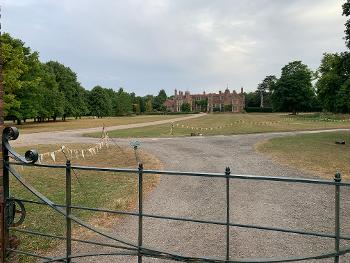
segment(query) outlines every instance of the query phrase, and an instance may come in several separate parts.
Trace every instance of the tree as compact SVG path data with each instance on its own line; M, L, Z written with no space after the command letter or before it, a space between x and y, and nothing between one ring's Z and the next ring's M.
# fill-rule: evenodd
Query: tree
M163 89L161 89L156 97L154 97L153 104L153 106L154 110L159 111L165 111L166 109L165 105L164 107L164 103L167 99L167 96L165 90Z
M348 19L345 24L345 37L346 45L350 50L350 20ZM350 0L347 0L342 6L343 11L342 15L348 17L350 14Z
M259 107L260 103L260 99L259 94L256 90L255 92L249 92L244 94L245 96L245 107Z
M23 117L35 114L35 109L33 108L36 104L35 92L31 88L35 88L39 81L38 77L35 73L40 65L37 52L32 52L30 48L25 46L24 42L18 39L13 38L8 34L6 33L1 36L3 65L3 72L4 80L3 78L4 90L4 113L5 117L11 117L17 120L19 125ZM30 100L28 96L32 96ZM20 104L24 103L24 105Z
M50 69L46 64L41 64L40 79L41 79L40 84L40 91L41 89L40 98L40 105L37 116L34 116L38 119L39 123L47 118L52 118L55 122L58 116L62 116L64 112L64 94L59 91L58 83L56 81L56 77Z
M347 79L342 85L339 91L337 98L337 112L345 113L349 113L350 111L350 79Z
M90 110L92 115L96 116L99 118L101 118L105 116L110 116L112 113L112 101L110 96L109 95L108 91L100 86L96 86L90 91L89 96Z
M208 100L207 99L203 99L201 100L197 100L195 101L195 105L199 107L200 111L205 112L207 111Z
M124 115L129 114L132 112L133 108L132 103L132 99L131 95L123 90L123 88L119 88L118 92L116 94L116 115Z
M148 113L153 111L153 106L152 102L153 100L153 96L151 95L147 95L145 98L145 112L149 112Z
M181 106L181 111L184 112L190 112L191 110L191 105L188 103L183 103Z
M276 83L273 88L271 97L274 109L278 111L289 111L295 114L301 110L305 110L311 108L311 103L315 95L313 90L311 81L312 79L312 73L310 69L304 64L300 61L295 61L290 63L283 67L280 79Z
M257 90L260 95L260 107L263 108L264 108L264 95L268 95L270 91L272 91L274 87L276 84L277 80L276 76L272 75L268 75L270 76L266 76L264 80L258 85Z
M88 109L85 98L85 93L83 89L77 79L76 73L72 71L69 67L67 67L60 63L55 61L50 61L46 63L56 77L56 81L59 86L59 90L64 94L65 100L63 118L64 119L69 116L79 117L87 113Z
M337 108L337 98L338 98L341 86L345 80L342 76L342 56L338 54L331 54L325 53L322 59L321 64L318 70L318 79L316 83L316 90L320 101L324 109L332 112L336 112Z

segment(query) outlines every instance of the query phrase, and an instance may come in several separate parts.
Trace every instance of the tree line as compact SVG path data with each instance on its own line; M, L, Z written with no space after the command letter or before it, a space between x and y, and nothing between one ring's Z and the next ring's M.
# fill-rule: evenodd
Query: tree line
M24 42L5 33L1 37L1 46L3 66L4 104L4 113L5 119L17 121L18 124L29 119L40 122L50 120L56 121L60 117L63 121L68 117L96 116L100 118L107 116L117 116L157 112L166 112L164 102L168 98L166 93L162 88L157 95L136 96L133 92L129 93L122 88L116 90L96 85L92 90L85 89L77 79L77 74L70 68L57 61L41 62L38 53L25 46ZM350 113L350 50L350 18L345 24L345 38L347 50L340 53L325 53L317 70L313 72L308 66L299 61L292 61L283 67L279 79L274 75L267 75L254 92L246 93L246 110L253 108L263 111L270 110L296 113L302 111L327 111L337 113ZM348 17L350 13L350 0L347 0L342 6L344 16ZM192 110L186 103L181 110L185 112ZM200 109L205 109L205 100Z
M139 114L147 112L164 111L164 102L167 98L165 91L161 89L157 96L149 95L141 97L131 93L126 92L122 87L116 91L112 89L99 86L94 87L91 91L85 89L77 79L77 74L70 68L56 61L51 61L44 63L39 60L39 53L31 50L22 40L11 37L7 32L1 36L1 41L3 68L4 102L4 115L5 119L17 121L18 124L29 119L40 122L50 120L56 121L60 117L63 121L68 117L73 117L78 118L89 115L100 117L128 115L134 113Z
M269 108L274 111L282 111L296 113L302 111L319 111L321 110L336 113L350 113L350 54L348 50L340 53L324 53L319 68L314 72L306 65L299 61L290 62L281 69L281 75L279 79L274 75L266 76L262 82L257 87L256 91L246 94L246 108L261 108L259 109ZM345 24L345 37L347 49L350 49L350 19ZM342 6L344 16L348 17L350 14L350 0L347 0Z

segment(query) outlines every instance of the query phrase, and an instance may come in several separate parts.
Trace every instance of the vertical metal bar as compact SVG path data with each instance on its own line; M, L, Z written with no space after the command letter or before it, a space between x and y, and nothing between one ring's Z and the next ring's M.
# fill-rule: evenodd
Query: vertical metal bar
M225 171L226 179L226 261L229 261L230 257L230 181L229 177L231 172L229 167L226 167Z
M8 213L7 205L7 201L9 197L9 171L7 167L8 164L9 166L9 157L8 150L2 145L3 162L2 163L3 167L2 174L3 172L2 179L2 190L1 207L2 219L1 217L2 222L1 227L1 262L4 263L6 260L6 249L8 248L9 244L9 231L7 223L7 211Z
M334 259L334 261L335 263L339 263L339 259L340 241L340 187L337 183L335 186L335 250L337 254L336 255ZM341 175L338 171L334 176L334 180L336 183L341 182Z
M340 247L340 187L337 183L335 186L335 250L337 254L334 259L334 261L335 263L339 263L339 255L338 255ZM337 172L334 177L334 181L337 182L341 182L341 174L338 172Z
M71 262L72 244L71 238L72 238L71 220L69 217L71 214L71 164L70 160L67 160L66 165L66 262L69 263Z
M138 170L138 263L142 263L142 253L141 249L143 242L143 164L141 163L139 163Z
M5 217L5 186L6 188L4 179L6 167L5 166L5 158L4 160L5 153L8 158L8 151L6 154L4 150L5 147L1 146L0 149L1 153L0 154L0 163L2 166L0 169L2 180L0 183L0 194L1 198L0 203L0 217L1 215L0 222L0 233L1 237L0 242L0 262L3 263L5 262L6 252L6 239L8 235ZM2 45L2 41L0 41L0 129L1 135L4 127L4 96L3 75L2 73L3 69L3 62ZM0 38L2 35L1 19L0 21ZM0 20L1 18L1 7L0 5ZM3 140L3 138L0 139Z

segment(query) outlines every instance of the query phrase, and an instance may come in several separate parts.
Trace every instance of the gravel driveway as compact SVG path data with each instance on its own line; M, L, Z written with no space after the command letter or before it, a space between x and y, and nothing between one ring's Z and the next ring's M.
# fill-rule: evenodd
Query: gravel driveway
M231 221L237 223L282 227L332 233L334 229L334 188L330 187L273 182L258 182L238 180L231 180ZM166 170L224 172L226 166L230 166L232 173L272 176L311 177L295 169L281 165L255 152L253 145L262 140L285 134L295 134L291 132L279 133L225 136L177 138L165 139L141 139L142 149L152 153L163 162ZM215 179L188 177L162 176L159 186L148 197L144 206L145 213L166 215L179 217L225 221L225 183L223 179ZM144 242L146 246L193 256L225 257L225 227L183 222L167 221L155 219L144 219ZM305 237L295 234L286 234L231 227L231 257L264 257L301 255L332 250L334 246L334 240ZM137 222L136 218L128 218L115 224L110 231L136 242ZM342 194L342 234L350 233L349 204L350 191L343 189ZM102 257L98 258L86 258L76 262L137 262L137 258L117 257ZM74 247L74 253L84 253L96 251L105 252L109 250L86 245L78 245ZM165 261L144 258L144 262L163 262ZM343 257L340 262L350 262L350 257ZM333 260L318 260L313 262L333 262ZM118 142L126 144L128 140L123 139ZM350 245L344 241L341 245ZM105 239L96 238L101 241Z

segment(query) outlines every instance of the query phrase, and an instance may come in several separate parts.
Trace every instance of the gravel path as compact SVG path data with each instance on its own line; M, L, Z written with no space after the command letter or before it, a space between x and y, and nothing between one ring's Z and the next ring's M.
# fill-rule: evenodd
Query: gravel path
M237 223L291 228L323 232L334 232L334 188L330 187L272 182L258 182L239 180L231 180L231 221ZM141 139L142 149L152 153L163 162L167 170L223 172L226 166L230 167L233 173L272 176L309 177L311 176L292 168L280 165L262 155L256 153L253 146L259 141L286 134L294 134L302 132L289 132L287 133L277 133L225 136L150 139ZM221 179L215 179L188 177L162 176L159 186L148 197L144 206L145 213L166 215L179 217L225 221L225 182ZM144 243L147 246L191 256L225 257L225 228L221 226L214 226L192 223L169 221L154 219L144 219ZM231 257L263 257L301 255L330 250L334 247L334 241L330 239L322 239L291 234L284 234L273 232L250 230L242 228L231 228ZM115 224L110 231L137 243L137 218L128 218ZM342 233L350 233L349 207L350 191L343 189L342 194ZM101 257L76 260L73 262L137 262L136 258L120 257ZM109 250L86 245L78 245L74 247L74 253L84 253L96 251L105 252ZM163 260L146 259L142 262L165 262ZM341 258L341 262L350 262L350 256ZM308 262L333 262L333 260L318 260ZM119 141L122 144L127 144L128 140L124 139ZM96 240L105 241L97 236ZM87 142L93 139L84 138ZM350 245L344 242L341 245Z
M84 134L98 132L102 132L102 127L97 127L95 128L91 128L68 130L58 131L42 132L26 134L21 134L19 138L16 140L15 145L20 146L41 144L60 143L76 143L93 142L97 141L91 138L86 138L82 136ZM187 120L204 116L207 113L200 113L177 118L148 122L129 124L114 126L110 126L106 127L107 131L128 129L131 128L136 128L150 126L165 124L177 121ZM169 128L170 131L170 125Z

